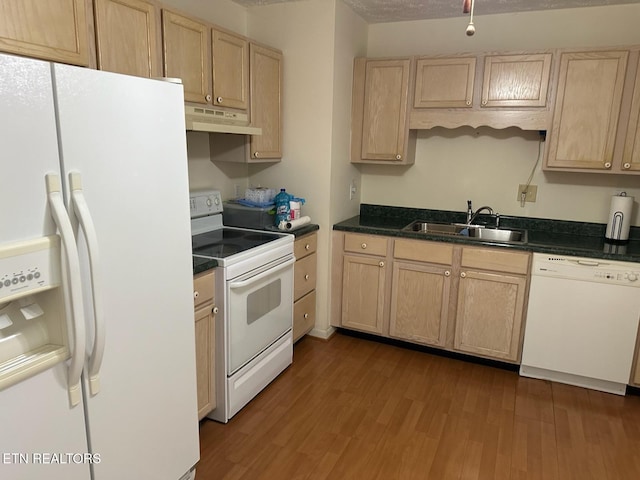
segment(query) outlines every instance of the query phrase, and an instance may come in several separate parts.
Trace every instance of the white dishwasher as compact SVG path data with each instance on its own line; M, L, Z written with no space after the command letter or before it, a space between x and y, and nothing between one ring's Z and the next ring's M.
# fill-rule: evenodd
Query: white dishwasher
M543 254L534 254L520 375L543 379L624 395L631 371L640 315L640 263L634 263Z

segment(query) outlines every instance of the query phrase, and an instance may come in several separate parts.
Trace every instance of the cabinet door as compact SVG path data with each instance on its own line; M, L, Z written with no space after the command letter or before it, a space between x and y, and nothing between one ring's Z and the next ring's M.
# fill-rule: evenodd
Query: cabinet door
M473 354L477 354L502 360L514 361L518 360L525 297L526 277L520 276L469 270L464 270L461 274L458 297L454 343L454 349Z
M88 20L86 10L85 0L50 0L46 1L36 0L1 0L0 5L0 50L21 55L59 62L85 66L89 65L89 47L87 29Z
M460 107L467 108L472 106L473 100L473 88L475 76L476 57L456 57L452 58L423 58L417 60L414 108L456 108Z
M481 106L486 107L546 107L552 54L547 54L489 56L485 57L485 65Z
M201 419L208 413L215 408L215 401L213 376L213 350L215 330L213 320L213 306L210 304L205 307L200 309L195 312L195 340L196 362L197 395L198 413L198 418Z
M623 171L640 171L640 63L635 78L635 86L631 108L631 113L626 136L625 148L624 148L622 168Z
M201 23L163 8L162 15L164 74L167 77L182 79L185 101L207 104L211 101L211 83L208 41L208 27Z
M371 257L344 255L343 261L342 322L342 326L377 334L383 333L384 319L386 266L384 257Z
M155 77L160 76L156 35L157 31L156 24L158 20L155 5L139 0L95 0L95 20L98 68L102 70L142 77Z
M628 56L628 51L608 51L601 52L562 53L560 63L560 74L547 161L547 168L599 169L606 170L611 168L620 111L623 86Z
M212 34L213 78L213 103L218 106L246 110L248 106L249 60L248 44L247 40L241 37L213 29Z
M367 60L365 70L364 105L362 127L361 160L395 161L402 161L406 156L406 138L408 129L407 118L407 105L410 71L410 59L400 59L398 60Z
M282 54L277 51L250 43L250 79L251 125L262 128L262 135L252 135L250 141L250 159L255 161L266 159L282 159L282 117L281 113L282 71Z
M393 267L392 289L390 323L390 336L410 341L439 346L445 346L451 274L450 268L435 265L403 263L396 261Z

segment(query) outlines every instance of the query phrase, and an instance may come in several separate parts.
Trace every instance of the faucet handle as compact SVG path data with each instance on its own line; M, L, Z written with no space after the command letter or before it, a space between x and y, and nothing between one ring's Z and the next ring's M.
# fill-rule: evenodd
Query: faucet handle
M500 228L500 214L496 213L495 214L495 226L496 228Z
M467 200L467 208L468 210L472 210L472 200Z

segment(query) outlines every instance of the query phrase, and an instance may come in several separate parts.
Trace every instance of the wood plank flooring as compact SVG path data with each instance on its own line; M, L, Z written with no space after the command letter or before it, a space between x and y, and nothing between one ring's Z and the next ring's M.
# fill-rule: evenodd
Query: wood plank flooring
M609 480L640 480L640 397L632 395L624 397L519 376L513 372L338 334L327 342L305 337L295 345L293 364L226 425L204 419L200 426L201 459L197 467L197 479L279 479L402 479Z

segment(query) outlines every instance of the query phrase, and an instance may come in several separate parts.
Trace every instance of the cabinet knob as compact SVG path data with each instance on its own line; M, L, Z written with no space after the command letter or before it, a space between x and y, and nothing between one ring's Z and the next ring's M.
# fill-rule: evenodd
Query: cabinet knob
M486 106L487 104L487 100L483 100L482 103L483 106ZM470 102L467 102L467 104L470 104Z
M193 295L194 299L197 299L199 297L199 293L198 291L194 291Z
M604 166L606 169L610 169L612 164L610 163L612 162L606 162L604 165Z
M259 158L260 156L259 152L255 151L257 152L254 152L253 156L255 157L253 158Z
M461 278L466 278L467 274L465 272L461 272L461 275L460 273Z
M309 280L310 277L309 274L305 274L304 278L305 280Z
M208 102L211 102L212 96L210 94L206 94L205 96L205 100Z
M401 160L402 158L403 157L399 154L397 154L395 158L397 159L395 160Z
M310 244L306 244L304 248L306 249L304 250L310 250L311 247Z
M471 106L471 101L469 100L467 100L466 103L467 106Z
M630 163L624 163L623 168L626 169L630 169L631 165Z
M380 261L379 264L380 267L384 267L384 265L385 265L383 261Z
M444 272L444 276L447 277L449 277L451 274L451 272L447 270L447 271Z
M304 319L308 319L309 318L309 314L307 313L306 312L303 316Z
M223 102L223 98L219 96L216 98L216 102L219 104L222 104Z
M214 306L212 310L213 314L218 314L219 310L220 309L216 306Z
M362 249L366 249L367 248L367 244L366 243L362 243L361 246Z

